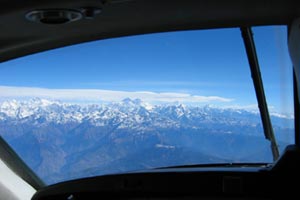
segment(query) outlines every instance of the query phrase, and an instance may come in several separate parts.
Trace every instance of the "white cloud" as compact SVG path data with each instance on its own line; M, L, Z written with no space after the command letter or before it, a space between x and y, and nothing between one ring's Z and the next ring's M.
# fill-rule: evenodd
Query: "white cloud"
M186 93L176 93L162 92L162 93L146 91L137 91L133 92L125 91L101 90L95 89L50 89L42 88L22 87L18 87L0 86L0 97L9 98L18 98L35 97L57 99L61 100L76 101L120 101L125 98L129 98L134 99L138 98L148 102L174 102L197 103L225 102L232 102L233 99L216 96L204 96L194 95Z
M229 105L223 106L223 108L228 109L237 109L251 111L255 112L259 112L259 108L258 104L249 104L247 105ZM269 112L275 112L276 110L276 108L274 106L270 105L268 105L268 108Z
M231 105L223 106L223 108L228 109L238 109L252 111L259 111L259 109L258 104L250 104L246 105ZM270 110L270 107L269 108Z

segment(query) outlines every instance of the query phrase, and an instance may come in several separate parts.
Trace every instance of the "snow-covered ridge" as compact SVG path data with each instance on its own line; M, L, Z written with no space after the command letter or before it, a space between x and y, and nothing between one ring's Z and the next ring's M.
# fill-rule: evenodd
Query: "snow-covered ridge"
M115 102L99 104L82 104L68 103L44 99L35 98L24 101L11 100L0 103L0 135L13 146L26 162L36 172L48 183L52 183L71 179L75 174L78 178L86 176L85 172L96 175L136 170L141 166L170 166L176 163L182 164L189 163L191 158L198 163L206 163L223 162L228 160L249 161L265 160L264 155L270 155L263 152L269 152L269 143L264 140L259 112L237 108L221 108L209 105L200 107L181 104L163 104L152 105L137 99L131 99L127 98L120 102ZM294 138L293 124L295 120L273 115L272 120L275 132L280 145L290 144ZM253 158L253 154L258 156Z
M103 126L110 123L119 123L122 128L140 125L146 126L146 124L155 125L160 123L166 126L178 126L185 123L192 125L199 122L212 123L216 121L223 123L240 123L255 124L259 123L259 116L258 112L248 111L243 109L227 108L220 108L207 105L202 107L193 106L189 106L182 104L154 105L144 102L139 99L133 99L127 98L120 102L113 102L105 104L87 104L87 105L71 103L67 103L46 99L35 98L24 101L11 100L0 103L0 120L8 120L19 122L29 121L41 123L46 123L53 122L62 124L71 122L80 123L87 121L97 126ZM275 113L273 117L289 119L289 117L287 116Z

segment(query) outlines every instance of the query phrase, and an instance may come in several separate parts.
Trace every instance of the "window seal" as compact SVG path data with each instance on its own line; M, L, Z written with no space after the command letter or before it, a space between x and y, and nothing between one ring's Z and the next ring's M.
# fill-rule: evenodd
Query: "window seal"
M300 115L299 104L298 87L297 83L295 70L293 70L293 75L294 95L294 118L295 136L295 146L296 144L299 148L300 146L300 136L299 123Z

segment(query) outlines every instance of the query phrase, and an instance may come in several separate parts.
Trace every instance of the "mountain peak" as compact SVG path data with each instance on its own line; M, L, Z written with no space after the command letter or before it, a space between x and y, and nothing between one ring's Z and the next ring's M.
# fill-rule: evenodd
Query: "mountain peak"
M123 99L122 102L124 103L128 103L132 102L132 99L128 97L128 98Z
M30 103L42 106L48 106L56 102L46 99L44 99L37 97L33 98L28 102Z
M122 102L123 104L132 106L133 105L140 105L144 102L140 99L136 98L137 99L126 98L122 100Z
M139 105L143 103L144 102L140 99L137 98L132 101L136 104L140 104Z

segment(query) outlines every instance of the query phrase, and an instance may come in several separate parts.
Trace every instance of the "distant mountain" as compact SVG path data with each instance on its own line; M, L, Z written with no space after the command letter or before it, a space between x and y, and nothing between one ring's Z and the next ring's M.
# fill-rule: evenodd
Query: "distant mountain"
M37 174L48 183L53 183L69 179L112 173L153 168L174 165L229 162L271 162L272 160L269 144L264 138L260 117L258 113L240 109L225 109L208 106L199 107L180 104L160 105L152 105L137 99L133 100L128 98L120 102L101 104L93 104L85 105L66 103L44 99L35 98L26 101L11 100L0 103L0 134L13 146L16 151ZM282 149L289 143L293 141L293 119L282 115L272 114L272 120L276 136Z

